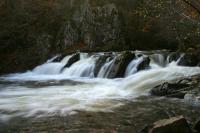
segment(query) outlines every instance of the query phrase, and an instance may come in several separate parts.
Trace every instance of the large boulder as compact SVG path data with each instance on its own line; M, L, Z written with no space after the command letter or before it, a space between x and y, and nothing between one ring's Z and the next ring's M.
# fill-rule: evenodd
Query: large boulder
M123 53L116 57L116 58L113 63L107 76L107 78L119 78L124 76L126 69L130 62L135 58L135 54L130 52L123 52Z
M154 96L163 96L174 97L183 99L186 93L185 90L188 86L189 87L187 84L179 83L170 83L166 82L162 84L155 87L150 90L150 94Z
M180 59L178 63L178 65L183 66L197 66L199 63L200 62L199 55L198 53L185 53Z
M183 116L176 116L178 117L174 117L167 119L161 120L154 123L153 124L152 130L151 128L149 131L149 133L191 133L191 130L186 120Z
M145 69L149 67L150 62L150 58L148 57L143 57L142 61L137 65L137 71L145 70Z
M168 82L163 83L155 87L150 90L150 94L154 96L162 96L173 97L177 98L184 99L185 102L191 105L198 106L200 106L200 75L195 75L190 77L179 79L175 79L174 81Z

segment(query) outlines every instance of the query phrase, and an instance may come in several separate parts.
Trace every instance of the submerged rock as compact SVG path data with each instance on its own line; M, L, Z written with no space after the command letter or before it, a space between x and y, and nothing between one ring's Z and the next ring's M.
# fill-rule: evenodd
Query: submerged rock
M183 116L176 116L178 117L174 117L167 119L161 120L154 123L153 124L152 130L151 128L149 131L149 133L191 133L191 130L186 120Z

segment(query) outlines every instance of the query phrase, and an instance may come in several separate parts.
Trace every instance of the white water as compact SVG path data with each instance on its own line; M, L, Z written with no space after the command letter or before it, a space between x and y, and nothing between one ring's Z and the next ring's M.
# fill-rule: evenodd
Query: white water
M98 78L106 78L108 75L109 74L110 70L115 60L115 58L109 61L108 59L106 62L100 70L98 74L98 76L97 76ZM108 58L109 59L109 58Z
M140 57L136 59L131 62L128 66L126 70L125 75L126 77L131 75L137 72L137 67L139 64L139 63L143 61L143 57Z
M94 77L94 74L95 62L97 58L96 58L93 56L89 58L83 57L85 58L81 58L81 60L73 64L70 68L66 68L63 72L62 74L63 74L69 77Z
M128 71L133 71L134 67L134 61L131 62L127 69L128 77L121 79L92 78L94 63L96 59L95 57L89 57L83 56L81 60L72 65L70 68L66 68L63 73L58 73L61 67L56 67L57 63L50 62L38 67L32 71L27 73L10 75L0 78L2 82L0 85L0 120L8 120L13 117L20 116L26 117L33 116L37 117L56 114L63 115L73 114L76 110L97 111L112 111L113 108L123 105L123 100L129 100L139 96L148 94L149 89L165 81L173 80L177 78L200 74L200 67L185 67L177 66L175 62L172 63L165 67L152 67L152 69L145 70L131 75ZM106 63L101 70L99 75L105 75L106 72L103 72L113 61ZM67 57L62 60L60 64L66 64L68 60ZM11 83L7 83L7 81L12 81ZM42 73L38 73L40 69ZM64 81L64 84L59 82ZM69 79L73 81L68 81ZM40 85L45 84L47 85Z
M159 65L164 67L165 65L169 63L169 62L166 61L164 55L160 54L155 54L151 55L151 57L153 62L158 64ZM169 59L168 58L168 60L169 60Z
M72 56L71 54L70 56L66 56L63 60L60 61L62 62L52 62L56 57L57 59L57 56L49 60L44 64L41 65L37 67L33 70L33 73L38 74L44 74L48 75L59 74L64 66L66 65L69 60Z

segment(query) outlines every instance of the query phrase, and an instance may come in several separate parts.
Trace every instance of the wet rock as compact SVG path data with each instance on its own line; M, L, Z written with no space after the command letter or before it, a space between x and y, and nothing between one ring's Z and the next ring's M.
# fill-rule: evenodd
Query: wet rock
M198 65L200 61L198 57L200 56L196 53L187 53L182 56L184 57L181 57L179 63L178 61L178 65L183 66L197 66Z
M94 70L94 75L96 78L101 68L106 62L106 61L109 57L109 55L102 55L104 56L100 56L98 60L96 62Z
M80 53L77 53L75 54L70 58L68 62L65 66L64 68L69 67L76 62L80 60Z
M167 58L167 62L170 63L173 61L176 61L180 58L181 54L180 52L173 52L169 54Z
M59 56L52 61L53 62L60 62L63 58L67 56L68 55L62 54L64 55L57 55Z
M185 95L186 94L185 89L187 89L187 87L190 87L186 84L180 83L170 83L166 82L162 84L157 86L152 89L151 88L150 94L154 96L163 96L174 97L183 99Z
M143 59L137 67L137 71L139 71L144 70L149 67L150 62L150 58L148 57L144 57Z
M149 131L149 133L191 133L191 130L186 120L183 116L176 116L178 117L174 117L167 119L161 120L154 123L153 124L152 130L151 128Z
M200 119L198 120L197 120L194 126L194 130L197 130L195 131L200 132Z
M123 52L121 55L117 56L111 67L110 71L107 77L108 78L116 78L123 77L127 67L130 62L135 58L135 54L130 52Z

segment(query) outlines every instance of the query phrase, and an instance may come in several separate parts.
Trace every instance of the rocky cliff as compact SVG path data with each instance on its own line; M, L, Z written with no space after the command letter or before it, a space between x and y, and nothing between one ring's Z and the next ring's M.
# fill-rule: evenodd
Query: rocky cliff
M144 49L168 49L175 50L179 48L184 49L197 46L199 42L200 30L200 15L198 2L194 3L177 0L176 1L170 0L102 0L18 0L1 0L0 5L0 58L1 62L0 69L0 74L26 70L31 68L45 60L56 53L70 53L78 50L93 51L125 50Z

